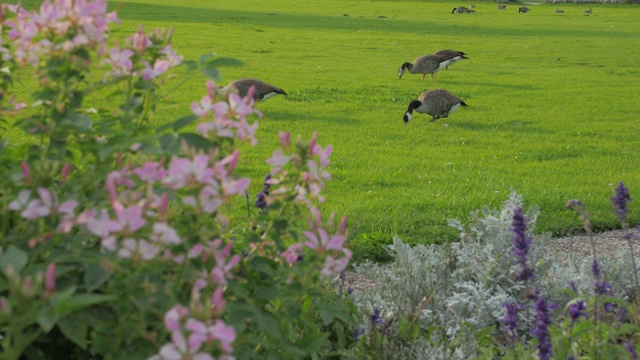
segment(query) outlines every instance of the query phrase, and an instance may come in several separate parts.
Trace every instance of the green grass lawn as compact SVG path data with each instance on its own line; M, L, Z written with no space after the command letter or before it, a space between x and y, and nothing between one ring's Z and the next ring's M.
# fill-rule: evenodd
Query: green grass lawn
M334 146L331 169L333 180L326 186L323 210L349 216L350 243L358 258L378 256L381 243L388 243L395 234L410 243L431 243L456 239L459 235L446 225L449 218L467 219L470 212L484 206L497 207L507 198L511 189L524 196L525 203L542 208L537 230L559 235L579 232L582 226L576 214L565 209L566 200L576 198L584 202L596 231L618 227L609 199L620 180L629 187L632 198L640 198L640 6L566 4L528 5L532 12L518 15L517 4L509 4L507 10L497 10L494 2L476 2L476 13L451 15L451 8L469 3L444 1L266 0L236 1L191 0L182 2L162 0L114 3L124 24L113 27L113 37L122 38L134 32L141 23L147 31L157 27L175 27L173 46L189 60L211 51L245 61L244 67L222 68L223 83L242 77L256 77L283 88L290 94L257 105L265 117L260 121L259 146L242 148L241 174L253 178L251 195L257 193L269 168L264 161L279 146L277 131L290 131L307 139L317 129L320 144ZM417 113L407 126L401 121L408 104L423 91L444 87L470 104L448 118L429 123L430 116ZM436 82L408 73L399 81L396 73L402 63L447 47L466 52L470 57L436 74ZM158 125L189 114L189 104L205 95L204 77L198 77L165 100L155 118ZM640 204L630 203L631 223L640 223ZM11 133L14 143L20 144L19 132ZM556 6L565 10L565 14L554 14ZM583 12L593 6L593 15L585 16Z

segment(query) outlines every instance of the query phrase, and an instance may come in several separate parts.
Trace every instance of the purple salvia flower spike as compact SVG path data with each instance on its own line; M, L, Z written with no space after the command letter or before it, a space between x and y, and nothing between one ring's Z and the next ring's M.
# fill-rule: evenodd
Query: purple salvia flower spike
M611 198L611 202L614 206L614 210L618 218L621 223L625 223L627 218L627 203L631 200L628 188L624 186L624 185L621 181L615 190L615 195Z
M513 247L513 254L516 258L514 262L520 265L520 270L515 276L516 280L525 281L535 279L535 274L532 269L529 268L527 264L527 256L530 249L531 239L526 236L526 221L522 213L522 208L518 207L515 211L513 218L511 231L514 233L514 237L512 241Z
M539 358L542 360L549 360L553 354L553 351L550 339L550 335L548 327L551 323L551 318L548 304L546 299L542 296L538 296L535 306L536 313L535 324L534 328L532 329L532 333L538 340L537 348L539 353Z

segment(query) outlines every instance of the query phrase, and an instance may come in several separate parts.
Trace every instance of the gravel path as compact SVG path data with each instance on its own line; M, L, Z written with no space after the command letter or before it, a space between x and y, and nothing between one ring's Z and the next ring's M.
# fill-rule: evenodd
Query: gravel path
M550 254L556 254L559 260L564 261L567 254L571 253L586 256L591 256L591 244L587 235L572 236L549 239L549 247L545 253ZM600 254L614 254L616 250L623 246L628 247L627 241L624 238L625 231L621 230L614 230L593 235L597 253ZM354 271L347 271L345 281L346 285L356 290L362 290L370 288L376 284L376 280ZM640 247L637 243L633 245L636 258L640 258ZM380 265L389 268L393 266L393 263Z

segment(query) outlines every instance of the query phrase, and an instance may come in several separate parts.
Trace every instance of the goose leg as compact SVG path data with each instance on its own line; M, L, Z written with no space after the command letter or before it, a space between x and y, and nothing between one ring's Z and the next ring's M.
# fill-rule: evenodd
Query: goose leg
M434 73L431 73L432 81L435 81Z
M422 79L424 82L425 76L426 74L423 74Z

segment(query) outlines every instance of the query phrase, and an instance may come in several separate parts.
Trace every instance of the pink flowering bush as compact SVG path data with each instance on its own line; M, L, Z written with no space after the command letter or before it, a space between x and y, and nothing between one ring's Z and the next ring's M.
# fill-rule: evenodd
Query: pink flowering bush
M207 81L203 97L189 106L192 114L156 129L149 129L162 88L179 65L215 78L219 64L238 64L236 60L203 56L198 63L185 60L171 48L171 31L159 30L149 33L141 28L119 45L109 41L109 25L119 23L116 13L108 13L104 0L55 0L30 11L15 5L0 4L0 64L3 80L0 92L0 125L17 124L34 140L24 148L15 148L0 138L0 193L0 345L6 359L58 358L199 359L336 357L352 346L356 314L354 305L332 286L352 256L344 246L347 219L323 215L317 205L324 201L321 192L330 175L328 169L332 147L318 145L316 133L309 141L291 141L290 133L280 133L281 147L267 161L272 167L257 209L250 210L248 218L234 218L229 209L235 204L244 204L251 180L234 174L241 154L235 147L238 142L256 143L256 120L263 115L254 109L251 91L244 99L233 93L222 96L213 80ZM39 85L29 100L15 98L11 87L16 69L35 74ZM92 97L105 91L110 94L109 108L92 108ZM196 124L196 132L181 131L189 124ZM89 81L98 69L98 82Z

